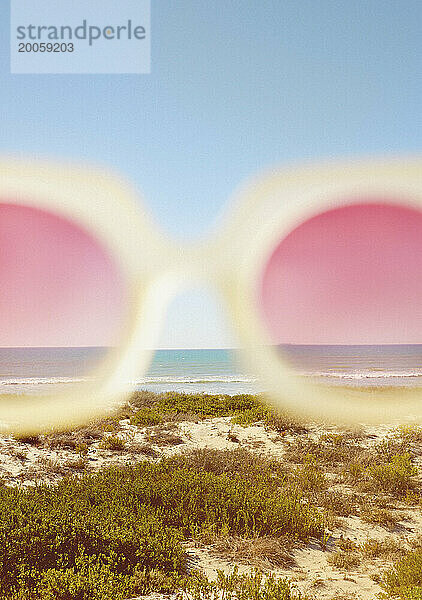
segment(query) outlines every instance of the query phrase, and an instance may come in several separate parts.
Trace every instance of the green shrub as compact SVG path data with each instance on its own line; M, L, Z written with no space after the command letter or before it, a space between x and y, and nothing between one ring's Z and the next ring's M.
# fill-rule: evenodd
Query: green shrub
M282 413L274 409L269 411L265 419L265 426L267 429L274 430L281 433L289 431L296 434L305 433L308 431L307 427L299 420L293 420L291 416Z
M113 572L109 565L101 560L83 556L76 558L76 567L62 570L58 569L49 569L39 574L34 571L23 572L18 580L19 590L7 596L7 600L125 600L134 593L144 595L153 589L160 592L168 592L183 584L185 577L181 577L174 574L168 575L158 570L135 569L130 577ZM6 596L0 596L1 600L6 600Z
M232 419L232 423L241 425L242 426L247 426L251 425L260 421L265 421L270 411L267 407L261 406L254 406L254 407L246 409L234 415Z
M390 596L400 598L404 600L422 600L422 550L420 549L410 552L391 569L384 573L381 584Z
M39 598L51 600L63 599L70 600L83 600L87 598L94 600L125 600L134 589L124 575L113 572L108 564L104 563L100 560L82 556L76 558L74 567L61 570L56 568L47 569L40 574L35 571L21 572L18 580L20 591L13 594L9 600L35 600Z
M154 426L162 423L162 418L160 414L156 410L146 407L141 407L131 418L131 424L139 426Z
M126 445L124 440L114 435L110 435L112 436L107 436L103 438L99 445L100 448L112 451L123 451Z
M248 536L289 534L297 538L307 539L311 536L319 536L323 529L322 518L317 510L303 503L301 495L287 488L283 491L269 488L265 480L256 481L252 487L249 481L240 475L232 474L217 475L205 472L196 472L190 469L175 468L171 461L166 461L158 465L148 464L139 466L147 476L148 486L143 482L142 491L138 491L138 498L142 503L151 504L165 511L164 521L169 525L180 529L189 536L203 527L214 526L218 529L223 527L230 533ZM128 475L119 484L124 488L129 485L128 493L139 486ZM164 477L163 468L167 470Z
M55 485L39 485L33 488L0 488L0 600L119 600L152 590L169 589L185 575L185 555L181 543L186 537L206 529L247 537L288 535L293 538L305 540L311 536L320 537L323 531L323 517L317 510L303 502L300 494L290 489L281 477L274 485L270 469L251 483L251 479L240 474L205 472L168 459L155 463L142 463L134 467L108 468L96 474L65 478Z
M351 461L347 466L347 467L343 473L346 477L346 479L350 480L354 482L360 481L365 475L365 469L361 462Z
M299 600L302 596L293 590L287 579L282 578L278 578L273 575L264 576L261 572L256 570L250 574L239 575L236 567L229 575L224 574L221 570L218 570L217 582L211 582L204 576L199 574L191 578L185 588L192 596L193 600L213 600L216 598L229 598L233 600Z
M216 417L231 416L239 412L260 406L256 396L244 394L232 396L226 395L192 394L185 394L169 392L160 396L154 407L160 414L171 413L191 413L203 417Z
M144 392L136 392L130 400L130 404L136 411L130 420L133 424L141 426L149 426L156 425L169 420L192 419L200 419L231 416L235 423L246 426L259 421L264 421L266 427L280 431L293 430L297 432L307 431L303 426L293 422L290 418L280 414L269 406L262 397L257 395L243 394L232 396L228 395L192 394L169 392L161 394L155 394Z
M10 594L25 593L22 597L42 599L69 597L73 599L96 600L95 590L101 577L114 582L117 588L126 589L136 568L158 568L171 572L182 572L184 567L184 555L179 543L182 535L170 527L164 530L162 521L150 507L134 504L126 505L115 489L109 487L108 496L105 489L97 488L95 479L82 478L78 481L71 479L49 488L42 485L34 490L3 490L0 500L0 538L1 542L0 563L0 593L7 599ZM67 595L52 595L55 588L65 587ZM84 585L84 592L75 592ZM91 583L93 591L89 593Z
M196 449L176 456L168 461L177 468L186 468L201 472L206 472L216 474L236 475L251 482L262 479L268 490L277 488L277 486L285 486L286 482L286 471L285 467L281 461L267 456L254 453L240 447L233 449L219 450L208 448Z
M374 460L378 463L388 463L392 461L398 455L402 455L409 452L409 444L407 444L403 438L396 436L393 437L387 437L376 444L373 449L375 453Z
M88 445L85 443L80 443L75 446L75 452L76 452L82 457L86 456L88 453Z
M371 458L364 455L357 460L351 460L342 471L345 480L357 486L364 491L371 491L388 493L397 496L408 497L409 501L417 501L417 496L413 493L416 486L415 476L418 474L417 468L413 465L411 455L407 452L399 454L391 454L396 447L387 440L377 446L376 451Z
M328 482L324 473L314 457L312 455L308 455L305 459L303 465L297 466L293 473L293 484L303 492L306 492L311 495L315 495L327 490L328 486Z
M367 471L371 485L378 491L383 491L398 495L403 495L414 487L414 478L417 474L417 468L412 464L410 455L407 453L393 456L390 462L369 467Z

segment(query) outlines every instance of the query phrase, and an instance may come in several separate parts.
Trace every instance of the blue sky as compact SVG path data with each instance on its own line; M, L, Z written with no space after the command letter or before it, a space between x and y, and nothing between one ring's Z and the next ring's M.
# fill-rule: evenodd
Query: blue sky
M157 220L170 234L186 238L204 234L225 204L232 190L247 176L273 164L340 156L409 153L421 150L421 73L420 28L422 8L420 1L403 0L300 0L218 0L212 3L202 0L152 1L152 74L144 75L9 75L9 1L0 1L0 151L58 157L69 157L112 166L128 176L144 193ZM161 347L214 347L236 344L227 330L216 299L201 290L192 290L173 302L160 343Z

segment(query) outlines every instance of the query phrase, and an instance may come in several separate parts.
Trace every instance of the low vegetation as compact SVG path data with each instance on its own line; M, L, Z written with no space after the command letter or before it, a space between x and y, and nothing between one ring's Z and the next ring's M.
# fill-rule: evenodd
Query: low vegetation
M385 572L382 578L382 585L389 595L394 598L399 598L403 600L422 600L422 548L418 549L407 553L404 558L398 561L393 568Z
M192 577L187 585L185 589L191 593L193 600L214 600L218 598L237 600L306 600L298 592L294 591L292 587L285 578L277 578L272 575L264 577L262 572L257 570L251 574L239 574L236 567L228 576L219 570L216 582L210 580L203 576Z
M100 443L100 447L106 450L119 452L125 450L126 446L125 441L115 435L109 435L104 437Z
M273 600L306 600L285 580L255 571L247 575L220 573L216 582L188 569L184 547L186 541L204 548L210 555L260 569L290 569L309 540L323 553L325 564L350 581L371 564L372 575L384 589L385 599L422 600L422 544L411 546L409 514L419 512L422 498L419 468L422 457L422 427L404 427L379 436L360 430L341 430L304 425L274 411L258 396L135 392L125 406L107 417L71 432L60 432L22 438L4 446L4 453L14 460L15 474L2 473L4 483L34 482L32 489L0 486L0 600L124 600L154 591L186 590L192 599ZM184 421L198 422L207 419L220 420L209 424L217 445L236 449L219 450L207 448L184 451L203 427L194 428L191 434ZM362 541L349 539L350 523L357 523L375 537ZM104 467L113 463L132 466ZM267 454L269 448L277 449L274 455Z
M128 468L108 468L94 475L66 478L54 485L40 485L31 489L0 488L0 600L45 600L65 598L71 600L119 600L154 589L158 591L180 585L186 575L185 556L181 543L184 539L211 531L216 535L251 538L286 536L299 540L322 536L324 529L323 515L304 501L302 495L290 487L288 481L280 477L274 481L270 465L265 473L252 462L240 472L233 470L237 460L228 454L221 453L218 460L220 470L213 467L203 470L198 468L198 456L189 464L189 457L175 458ZM285 584L266 583L274 591L261 598L286 598L278 595ZM240 590L249 588L239 579L236 584Z
M130 417L132 423L139 426L150 426L174 420L191 420L196 421L207 418L224 417L232 417L234 423L246 426L262 421L267 427L279 431L306 431L304 425L293 421L290 417L284 416L269 407L261 397L247 394L233 395L187 394L172 392L161 394L154 394L146 392L136 392L131 398L128 407L133 413Z
M359 566L361 562L361 559L358 553L351 551L346 551L340 550L329 555L327 559L328 563L337 568L343 570L352 570Z

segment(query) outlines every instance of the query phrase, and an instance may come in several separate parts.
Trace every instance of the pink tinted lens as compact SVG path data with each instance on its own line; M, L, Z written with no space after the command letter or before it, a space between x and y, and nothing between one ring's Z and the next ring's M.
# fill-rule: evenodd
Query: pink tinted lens
M265 266L259 288L259 304L273 344L312 345L401 345L422 343L422 212L413 208L395 205L393 201L363 203L350 204L316 215L301 224L275 246Z
M3 200L0 206L0 379L21 378L75 376L90 369L93 360L103 355L104 349L118 343L125 315L126 303L125 281L117 265L105 247L81 226L59 215L27 206L13 204ZM61 349L60 353L54 353L54 349Z

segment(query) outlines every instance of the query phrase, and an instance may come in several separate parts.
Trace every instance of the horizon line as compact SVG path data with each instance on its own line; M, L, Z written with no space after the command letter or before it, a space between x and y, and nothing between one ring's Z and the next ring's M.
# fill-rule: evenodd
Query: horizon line
M350 346L422 346L422 341L420 342L393 342L371 343L330 343L326 342L322 343L308 343L304 342L298 343L289 342L269 345L273 347L296 346L340 346L338 347ZM19 349L23 348L30 349L59 349L74 348L72 349L94 348L105 349L118 348L118 346L107 346L89 345L86 344L82 345L69 345L65 346L57 345L46 345L38 346L22 345L12 346L0 345L0 349ZM246 349L241 347L214 346L206 347L170 347L148 348L139 348L139 350L157 351L182 350L241 350Z

